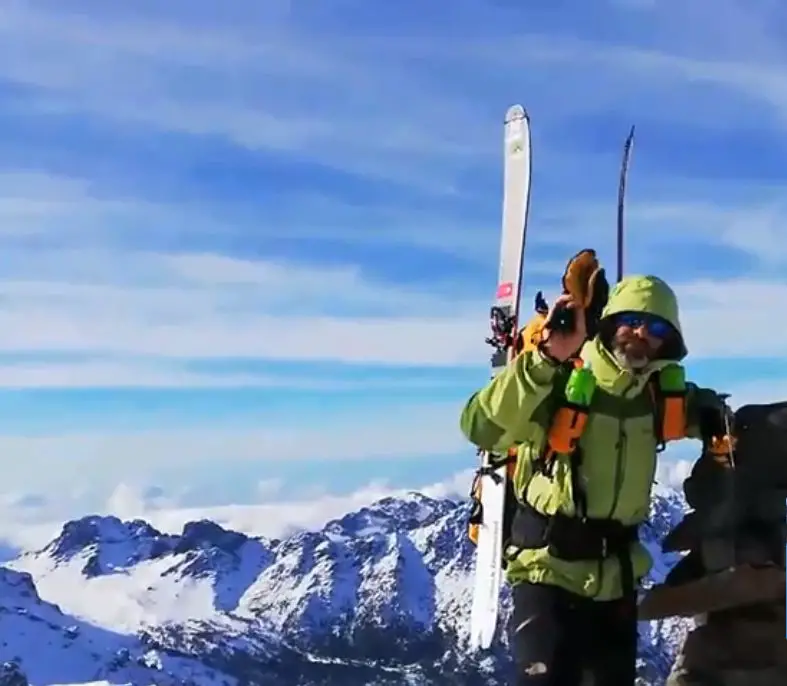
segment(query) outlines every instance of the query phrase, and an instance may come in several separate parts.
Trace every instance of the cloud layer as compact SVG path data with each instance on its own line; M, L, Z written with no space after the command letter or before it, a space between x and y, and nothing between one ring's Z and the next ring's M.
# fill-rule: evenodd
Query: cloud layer
M86 1L12 0L0 18L0 449L12 467L5 481L9 493L37 494L47 503L70 502L92 482L104 495L121 482L132 488L225 478L241 483L279 478L287 479L285 464L322 459L333 480L343 464L373 465L382 480L424 455L428 480L438 481L436 461L471 455L456 426L461 404L487 378L487 314L497 272L501 194L502 114L516 100L526 105L533 120L534 184L525 266L524 311L539 288L554 298L565 261L580 247L594 246L610 269L614 263L615 194L622 139L633 122L638 130L627 200L626 270L664 275L679 293L693 379L734 392L733 401L779 397L787 374L787 340L778 327L779 303L787 297L786 256L780 231L787 217L783 162L787 121L783 7L767 0L677 3L623 1L555 8L458 0L450 12L408 1L371 9L359 0L307 4L293 0L221 6L199 0L123 5ZM94 494L80 501L87 509L102 501Z
M114 515L124 519L142 518L164 531L178 533L186 522L207 518L229 528L251 535L274 538L287 535L297 530L318 529L330 520L389 496L402 496L412 491L438 498L464 499L471 481L473 470L457 472L441 482L417 484L412 488L397 488L383 481L371 482L356 490L342 494L321 491L291 492L280 483L262 482L258 483L260 499L256 503L193 507L183 507L176 495L167 495L159 488L136 488L124 483L118 484L102 504L90 511L101 514ZM0 530L0 544L6 548L6 560L21 550L39 549L60 531L64 518L78 515L79 499L54 506L41 498L29 497L7 498L0 506L5 523Z

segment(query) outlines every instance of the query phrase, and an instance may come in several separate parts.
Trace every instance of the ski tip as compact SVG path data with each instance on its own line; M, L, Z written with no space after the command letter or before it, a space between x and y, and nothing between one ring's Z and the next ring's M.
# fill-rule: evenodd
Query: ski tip
M507 123L518 120L523 120L528 119L528 115L525 109L522 105L518 104L514 104L507 109L505 117L505 123Z

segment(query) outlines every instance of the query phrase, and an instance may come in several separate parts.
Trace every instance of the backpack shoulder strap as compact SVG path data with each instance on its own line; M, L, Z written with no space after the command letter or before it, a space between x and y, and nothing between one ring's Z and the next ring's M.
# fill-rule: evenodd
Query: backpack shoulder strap
M682 366L675 364L660 370L651 375L646 388L652 398L654 426L658 452L663 451L668 442L682 439L686 437L687 411L687 392L685 380L685 371Z

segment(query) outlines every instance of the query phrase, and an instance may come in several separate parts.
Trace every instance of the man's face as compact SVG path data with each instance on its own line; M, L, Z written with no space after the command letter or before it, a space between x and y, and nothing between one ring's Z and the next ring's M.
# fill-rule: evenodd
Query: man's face
M671 327L662 319L644 314L630 313L624 313L617 318L617 325L612 343L613 353L623 367L633 370L642 369L656 357L665 339L671 332Z

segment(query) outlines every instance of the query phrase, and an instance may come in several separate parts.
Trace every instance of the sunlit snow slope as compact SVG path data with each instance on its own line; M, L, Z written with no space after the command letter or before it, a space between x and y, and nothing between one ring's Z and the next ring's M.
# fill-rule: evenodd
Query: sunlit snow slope
M179 535L161 533L143 521L122 522L113 517L88 517L65 524L60 535L40 551L28 553L9 564L0 577L0 658L11 672L22 671L34 686L95 683L169 686L279 684L311 686L387 684L504 684L510 667L504 631L492 652L473 656L466 648L473 551L465 536L468 504L414 494L402 499L389 498L326 525L321 531L302 532L282 540L253 539L206 521L188 523ZM642 624L640 673L644 684L661 684L673 658L674 646L684 628L679 622ZM682 498L664 489L655 497L650 522L641 535L656 560L651 580L659 580L677 560L661 556L657 543L684 512ZM501 599L504 619L510 608L506 589Z

